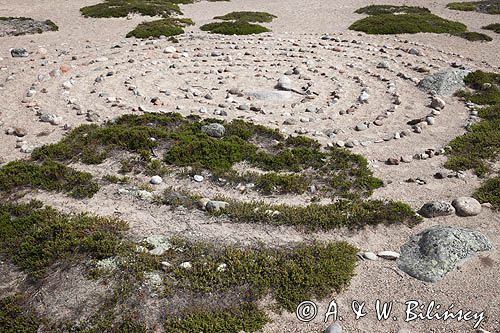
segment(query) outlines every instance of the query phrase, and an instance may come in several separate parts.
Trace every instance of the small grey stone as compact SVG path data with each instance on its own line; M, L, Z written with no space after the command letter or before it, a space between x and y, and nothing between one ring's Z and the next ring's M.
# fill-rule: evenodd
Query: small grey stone
M376 254L372 252L368 251L367 252L363 252L362 254L363 258L374 261L378 260L378 258Z
M454 207L450 204L446 202L440 201L433 201L427 203L423 205L419 211L419 215L420 214L425 217L430 218L451 215L455 213L455 211Z
M15 49L11 49L10 52L12 57L28 57L28 51L24 48L13 48Z
M207 211L214 211L216 212L220 210L225 208L228 204L227 202L221 201L216 201L210 200L212 201L208 201L205 207Z
M437 110L443 110L446 104L441 98L437 97L433 97L430 104L431 108L433 108Z
M205 125L201 127L201 131L206 134L212 137L219 138L223 137L225 133L225 128L222 124L216 123L210 123L212 124Z
M324 333L342 333L342 329L341 325L335 322L336 323L334 323L325 329Z
M192 178L197 182L202 182L204 179L204 177L200 175L196 175Z
M163 181L161 177L157 175L154 175L156 176L151 177L150 182L152 184L157 185L162 183Z
M292 83L290 78L286 76L281 76L283 77L280 77L277 84L277 88L281 90L290 91L292 88Z
M456 211L457 215L466 217L467 216L473 216L478 215L481 211L481 204L475 199L471 197L460 197L453 200L452 204Z

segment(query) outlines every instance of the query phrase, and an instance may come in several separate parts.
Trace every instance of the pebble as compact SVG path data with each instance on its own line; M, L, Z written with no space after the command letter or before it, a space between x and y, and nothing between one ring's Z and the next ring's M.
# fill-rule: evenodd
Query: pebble
M204 178L204 177L200 175L196 175L192 178L197 182L203 182Z
M14 48L10 50L11 56L15 58L20 57L28 57L28 51L24 48Z
M341 325L335 322L336 323L334 323L326 328L324 332L325 333L342 333L342 329Z
M288 91L292 89L292 83L290 78L286 76L281 76L283 77L280 77L277 84L277 88L281 90Z
M391 260L395 260L399 258L400 256L400 254L396 252L392 251L381 251L377 253L377 256L380 257L384 259Z
M151 176L150 182L151 184L156 185L161 184L163 181L161 177L157 175L156 175L152 177Z
M378 258L376 254L372 252L366 251L368 252L363 252L362 255L364 259L365 257L365 259L374 261L378 260Z

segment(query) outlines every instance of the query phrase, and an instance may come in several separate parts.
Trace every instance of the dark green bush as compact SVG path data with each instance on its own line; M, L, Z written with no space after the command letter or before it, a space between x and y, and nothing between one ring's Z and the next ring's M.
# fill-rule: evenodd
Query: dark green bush
M476 32L472 32L466 31L468 32L453 33L454 36L457 36L466 39L470 41L492 41L492 38L489 36L485 34Z
M36 333L40 325L40 320L34 311L29 309L29 307L25 305L26 301L23 295L19 294L6 297L0 299L0 331L3 333Z
M256 24L254 24L244 21L239 21L229 22L216 22L205 24L199 28L203 31L207 31L218 34L231 35L244 35L257 34L271 31L267 28Z
M27 204L0 204L0 253L17 266L30 274L33 278L40 278L52 264L63 261L70 260L86 255L95 258L100 259L112 256L118 252L121 239L127 227L125 223L117 220L92 216L86 214L70 215L60 213L49 207L44 207L41 202L33 201Z
M168 18L149 22L140 23L135 29L128 33L126 37L147 38L153 37L157 38L161 36L165 36L167 37L177 35L184 33L184 27L195 24L189 19Z
M500 23L493 23L495 24L490 24L482 27L482 29L490 30L495 32L496 33L500 33Z
M385 5L368 5L370 6L363 7L355 11L355 13L360 14L374 15L389 14L429 14L431 13L429 9L422 7L407 6Z
M226 14L222 16L217 16L213 18L216 19L228 21L235 21L254 22L263 23L267 22L271 22L276 16L269 13L263 12L242 11L238 12L233 12Z
M80 8L81 13L86 17L104 18L115 17L125 17L129 14L140 14L146 16L160 16L167 18L174 14L182 14L178 5L180 3L184 4L192 2L190 0L106 0L103 2L98 4Z
M496 210L500 210L500 175L495 177L487 180L482 184L480 188L475 191L473 195L476 199L482 203L491 203Z
M366 17L353 23L349 28L350 30L361 31L370 34L391 34L414 33L424 32L437 33L452 33L465 32L467 28L465 25L459 22L451 21L442 18L432 14L380 14Z
M41 163L33 162L35 161L18 160L9 163L0 168L0 191L11 192L26 187L51 191L68 192L71 196L79 198L91 197L98 191L99 187L92 179L92 175L88 173L78 171L57 162L47 159Z
M166 332L176 333L193 332L216 333L250 332L254 332L262 328L269 320L268 316L254 304L252 303L219 310L199 309L193 312L189 312L178 318L167 318L164 324L164 328Z
M398 202L386 202L378 200L360 201L340 200L334 203L325 205L313 204L306 206L273 205L262 202L240 202L225 198L220 198L230 204L225 209L211 214L229 216L233 221L245 223L262 223L276 225L290 225L312 231L327 230L344 227L352 229L358 229L368 225L402 223L412 226L421 221L408 205Z
M482 0L484 1L466 2L455 2L447 4L447 8L454 10L465 11L475 11L483 13L492 14L500 14L500 1L496 0Z

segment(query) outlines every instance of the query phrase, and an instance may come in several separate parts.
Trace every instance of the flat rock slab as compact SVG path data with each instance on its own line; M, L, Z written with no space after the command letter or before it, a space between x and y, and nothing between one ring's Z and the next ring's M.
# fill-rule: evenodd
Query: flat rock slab
M418 88L428 93L432 93L438 95L444 96L448 96L452 95L459 90L465 88L465 84L463 80L469 71L454 69L449 69L428 76L421 80L418 84Z
M275 91L271 90L269 91L252 91L244 93L246 94L246 95L254 98L260 100L271 101L275 101L277 102L287 100L291 98L293 94L289 91Z
M4 18L0 20L0 37L11 36L16 36L28 34L35 34L44 32L49 31L53 31L57 30L57 26L55 26L50 20L44 21L37 21L32 19L26 18Z
M491 250L492 246L489 240L482 234L478 232L466 229L438 225L425 230L412 237L408 242L401 247L401 254L397 264L399 268L411 276L420 280L428 282L435 282L441 279L448 273L454 270L459 262L475 254L475 252Z

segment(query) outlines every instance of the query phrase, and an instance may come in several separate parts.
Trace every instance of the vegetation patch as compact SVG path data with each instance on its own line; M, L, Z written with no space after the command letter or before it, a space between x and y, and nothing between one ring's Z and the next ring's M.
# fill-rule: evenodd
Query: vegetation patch
M492 23L494 24L490 24L483 27L481 28L484 29L494 31L496 33L500 33L500 23Z
M355 11L355 13L360 14L374 15L391 14L429 14L431 13L429 9L422 7L407 6L385 5L368 5L370 6L363 7Z
M500 0L484 0L486 1L466 2L455 2L447 4L447 8L454 10L465 11L473 11L490 14L500 14Z
M239 120L224 124L226 134L221 138L212 137L202 131L202 127L208 124L222 122L214 119L201 120L197 117L184 118L177 113L163 114L126 115L100 127L96 125L84 125L75 129L58 143L40 147L31 154L35 160L56 159L62 162L79 160L89 164L100 164L115 151L129 151L138 155L144 172L149 173L156 171L166 172L162 166L189 167L194 173L205 169L211 172L217 177L225 177L232 182L253 181L263 193L303 193L308 186L314 185L324 193L336 196L350 197L354 195L366 196L382 185L381 181L373 176L366 160L362 156L353 154L344 149L334 148L329 151L322 151L318 142L304 137L283 137L278 131ZM234 169L235 164L244 162L262 170L264 174L250 173L237 173ZM151 160L152 154L155 150L163 150L163 163L158 160ZM125 170L130 172L133 168L128 161Z
M356 248L344 242L340 242L324 244L317 243L307 244L301 244L291 248L279 248L273 249L261 245L253 248L241 248L233 246L218 246L202 242L192 243L185 241L177 241L164 259L172 264L171 269L167 271L167 280L173 279L170 284L182 290L205 294L216 294L238 290L240 294L238 300L243 303L247 301L252 302L266 295L271 294L280 306L289 311L293 311L300 302L307 299L321 299L331 294L332 290L339 291L347 285L354 274L357 250ZM191 268L187 269L179 265L184 262L191 263Z
M246 35L257 34L271 31L269 29L263 26L257 24L253 24L245 21L234 21L232 22L216 22L205 24L199 28L203 31L207 31L218 34L231 35Z
M51 207L44 207L40 201L32 201L26 204L16 204L4 203L0 204L0 253L17 266L28 273L34 278L41 278L50 266L60 262L80 259L84 256L99 259L107 258L116 254L120 246L120 241L127 227L125 223L118 220L93 216L85 214L71 215L60 213Z
M482 33L474 32L466 31L468 32L453 33L454 36L457 36L466 39L470 41L492 41L492 39L491 37L487 35Z
M28 306L26 306L24 296L20 294L5 297L0 299L0 324L1 332L6 333L32 333L37 332L40 325L40 321L34 311L30 310Z
M179 4L184 4L191 3L191 0L106 0L103 2L98 4L80 8L81 13L86 17L102 18L119 17L125 17L130 14L140 14L146 16L159 16L167 18L174 14L182 14L178 5Z
M164 328L166 332L178 333L191 332L218 333L249 332L254 332L262 328L269 320L268 316L253 303L250 303L219 310L212 310L206 309L193 312L188 311L181 316L167 319L164 324Z
M219 198L229 203L224 209L211 213L217 216L226 215L235 221L245 223L262 223L274 225L286 225L304 228L314 231L322 230L324 231L344 227L352 229L358 229L368 225L402 223L412 226L422 221L408 205L399 202L374 200L361 201L341 200L334 203L325 205L313 204L305 206L274 205L261 202L239 202L231 199Z
M52 191L65 192L74 197L78 198L91 197L98 191L99 187L92 179L92 175L88 173L77 171L60 163L47 159L40 163L33 161L20 160L11 162L0 168L0 191L10 193L23 188L31 188Z
M372 15L355 22L349 27L350 30L361 31L370 34L391 34L414 33L426 32L433 33L454 33L465 32L467 28L465 25L459 22L447 20L433 14L427 13L411 13L407 14L382 14Z
M451 148L448 152L448 160L445 164L445 167L455 170L464 170L473 169L478 176L483 177L492 171L491 165L498 160L498 155L500 152L500 93L499 89L500 79L500 74L478 71L468 74L464 81L474 92L462 92L458 94L464 98L477 104L486 104L490 105L480 109L478 114L482 119L480 122L472 125L469 132L451 141L449 145ZM490 179L485 181L479 189L472 195L481 202L490 202L496 209L500 209L500 178L497 173Z
M128 33L126 37L146 38L153 37L157 38L161 36L165 36L168 37L178 35L184 33L184 27L195 24L189 19L168 18L149 22L140 23L135 29Z
M476 71L470 74L463 80L472 91L462 91L457 93L457 96L462 97L467 100L476 104L485 105L495 105L500 104L500 74L496 73L491 73L480 71ZM491 119L491 115L487 117Z
M226 14L222 16L217 16L213 18L216 19L228 21L235 21L256 22L263 23L267 22L271 22L276 16L272 14L264 12L240 11L242 12L233 12Z
M495 177L487 180L482 184L480 188L475 191L473 195L476 199L482 203L491 203L496 210L500 210L500 175Z

